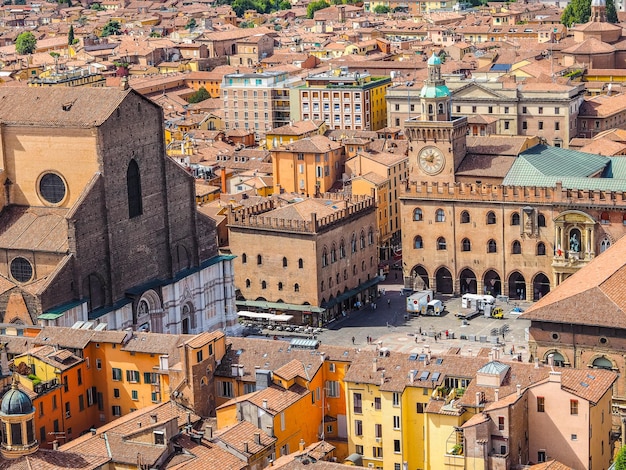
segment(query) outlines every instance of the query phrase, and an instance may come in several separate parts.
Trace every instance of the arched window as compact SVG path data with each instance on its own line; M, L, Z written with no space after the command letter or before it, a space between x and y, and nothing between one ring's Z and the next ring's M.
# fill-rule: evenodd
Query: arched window
M325 284L323 280L322 279L320 286L320 290L323 291L325 290Z
M626 214L624 214L623 217L623 225L626 225Z
M487 248L487 252L490 253L496 253L497 251L497 245L495 240L491 239L488 242Z
M360 239L360 249L364 249L366 245L365 237L365 233L362 231L361 230Z
M546 221L545 216L541 213L539 213L538 216L538 227L546 227Z
M465 238L464 238L461 243L461 250L466 252L471 251L471 243L469 239Z
M417 235L414 239L414 248L417 249L422 249L423 247L423 240L421 236L419 235Z
M344 240L342 239L340 243L339 249L340 255L340 259L344 259L346 257L346 253L345 244Z
M496 224L496 216L494 212L493 211L489 211L491 212L488 212L486 222L489 225Z
M246 279L245 284L246 288L250 288L251 284L251 283L250 279Z
M321 262L322 262L322 267L326 267L328 264L328 253L326 248L323 249L323 250Z
M600 253L602 253L608 249L611 245L611 241L607 238L605 238L601 241L600 246Z
M331 288L332 288L333 284L333 280L332 277L329 277L328 280L328 287Z
M267 288L267 284L266 281L263 280L261 283L261 287L262 289L266 289Z
M336 247L334 243L331 248L330 257L331 264L337 261L336 254Z
M247 257L246 253L243 253L242 256L241 261L242 259L242 264L246 264L247 262Z
M260 265L262 264L262 256L263 255L259 254L257 256L257 264Z
M357 273L357 266L355 265L354 264L352 269L353 275L356 275Z
M444 237L439 237L437 240L437 250L446 250L447 244L446 246L446 241Z
M341 280L340 275L339 273L336 274L336 278L335 280L336 284L339 284Z
M437 209L436 212L436 222L444 222L445 220L445 213L443 209Z
M357 251L357 239L356 234L354 234L352 235L351 244L351 251L352 253L356 253Z
M283 267L287 267L288 266L288 262L286 257L283 257L282 263Z
M370 245L374 244L374 235L373 230L374 229L370 228L368 234L368 244Z
M295 284L294 285L294 290L295 292L299 292L300 287L298 283L297 283Z
M363 259L362 264L362 270L363 272L366 271L366 263Z
M512 254L521 254L521 243L517 240L513 242L512 247Z
M421 209L420 208L416 208L413 213L413 220L416 221L422 221L423 219L423 213Z
M520 224L520 217L519 213L516 212L511 215L511 225L514 226L519 226Z
M129 162L126 178L127 182L128 208L129 214L129 218L133 218L142 214L142 195L140 173L137 162L134 159Z
M284 283L280 282L278 284L278 290L281 291L283 290L283 284Z
M464 224L466 223L470 223L470 215L468 211L463 211L461 214L460 219L460 223Z
M298 261L298 265L299 269L303 269L303 260L301 257Z
M610 217L608 212L604 211L605 212L602 212L600 216L600 220L601 224L609 224L610 222Z
M543 242L539 242L537 245L537 256L545 256L546 254L546 248L544 243Z
M433 109L434 109L432 104L428 104L428 113L432 115L433 113Z
M438 106L438 112L439 114L443 114L444 110L444 107L442 103L439 103Z
M348 279L348 274L347 269L344 269L343 274L343 279L346 280Z
M594 360L592 364L592 367L601 369L612 370L613 366L612 362L608 359L606 357L602 356Z

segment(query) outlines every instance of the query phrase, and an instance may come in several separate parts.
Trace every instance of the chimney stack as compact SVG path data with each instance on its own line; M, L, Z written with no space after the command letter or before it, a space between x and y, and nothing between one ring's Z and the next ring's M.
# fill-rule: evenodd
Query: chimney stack
M53 450L58 450L59 445L58 440L55 440L52 442Z
M548 355L548 363L550 367L553 367L554 365L554 354L552 353Z
M535 358L535 363L534 367L537 368L539 368L539 359L537 358Z
M561 372L551 371L549 374L549 382L561 383Z
M325 359L325 354L326 353L322 352L320 354L320 359L321 363L324 363Z
M375 357L373 360L373 372L377 372L378 369L377 364L377 360Z
M155 414L151 414L150 416L152 424L153 423L157 423L158 419L157 415Z
M262 402L262 405L264 409L267 409L268 407L268 402L265 398Z
M495 389L494 392L494 401L496 401L496 403L499 399L499 389Z
M248 442L244 442L243 445L245 454L246 453L250 452L249 451Z
M304 452L305 448L305 443L304 439L301 439L299 442L299 452Z
M212 439L213 437L213 430L212 426L208 425L207 424L206 429L205 427L206 431L207 439Z
M476 406L480 406L482 400L481 399L481 392L476 392Z
M260 445L261 443L261 437L260 433L254 433L254 440L256 444Z
M517 389L517 395L520 396L521 396L521 385L519 384L518 383L516 387Z

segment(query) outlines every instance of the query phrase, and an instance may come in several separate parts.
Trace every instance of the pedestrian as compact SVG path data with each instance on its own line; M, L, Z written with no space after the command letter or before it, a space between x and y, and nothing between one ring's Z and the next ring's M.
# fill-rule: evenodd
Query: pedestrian
M352 339L352 343L355 344L355 338L353 335Z
M395 277L396 281L398 278L398 274L399 273L395 272Z
M387 302L389 309L390 307L390 299L388 299Z
M420 325L419 330L419 334L422 335L422 329Z
M415 336L415 343L418 343L418 336Z
M449 337L449 332L447 329L445 332L446 339L450 338Z
M437 342L437 335L434 336L435 342Z

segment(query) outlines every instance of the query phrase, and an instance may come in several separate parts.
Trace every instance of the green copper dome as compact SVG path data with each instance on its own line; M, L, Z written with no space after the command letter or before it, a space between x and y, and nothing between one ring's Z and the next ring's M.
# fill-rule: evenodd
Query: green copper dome
M33 412L33 406L31 401L27 394L17 388L17 383L15 380L10 390L4 395L0 404L0 412L6 415L21 415Z
M450 96L450 91L446 85L425 85L422 89L420 94L421 98L441 98Z
M427 64L428 65L441 65L442 63L441 59L433 52L432 56L428 59Z

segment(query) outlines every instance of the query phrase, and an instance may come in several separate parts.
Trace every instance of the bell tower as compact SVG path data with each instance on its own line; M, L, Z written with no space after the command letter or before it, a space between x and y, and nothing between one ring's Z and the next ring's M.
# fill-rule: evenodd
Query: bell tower
M441 76L441 69L442 61L434 52L427 62L428 76L420 93L420 100L421 112L419 117L405 121L405 131L409 144L409 179L416 181L422 181L455 182L454 174L466 153L467 117L452 118L450 92Z

